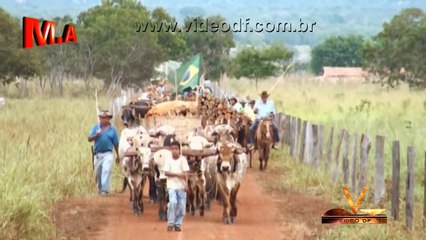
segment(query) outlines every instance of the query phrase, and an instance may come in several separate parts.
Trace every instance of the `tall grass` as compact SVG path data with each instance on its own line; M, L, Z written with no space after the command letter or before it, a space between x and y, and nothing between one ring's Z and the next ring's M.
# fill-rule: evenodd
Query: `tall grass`
M333 83L316 81L311 78L290 77L282 80L272 91L271 98L276 104L277 110L318 124L326 125L326 135L327 141L331 127L335 126L335 135L333 151L333 159L336 146L337 136L341 129L347 129L351 135L358 132L358 142L362 133L367 134L372 143L368 163L368 176L367 187L369 192L367 200L363 202L363 207L378 207L371 204L374 191L375 159L375 135L385 136L385 150L384 154L385 168L386 193L384 207L390 209L390 186L392 174L392 140L400 140L401 165L400 196L403 202L400 206L400 221L396 223L390 223L384 231L392 231L401 232L401 223L405 223L405 203L407 167L407 146L414 146L416 150L415 175L415 198L416 206L415 211L416 231L421 228L418 224L422 219L423 187L426 138L426 91L411 91L404 85L394 89L389 89L375 85L352 82L347 83L341 82ZM252 98L258 98L258 94L263 90L269 90L278 79L268 79L260 83L257 91L252 83L246 80L229 80L222 83L225 88L233 89L244 96L248 95ZM302 185L312 181L311 172L306 175L296 174L291 184L296 185ZM359 228L341 227L346 230L336 235L330 234L330 238L345 238L358 231ZM315 174L316 181L319 185L327 183L332 177L328 174L324 174L325 168L320 174ZM330 184L328 189L341 195L342 181L335 184ZM382 235L394 239L398 239L397 235ZM352 150L348 152L351 160ZM365 235L366 239L374 239ZM338 165L340 172L342 164ZM359 194L354 192L353 196ZM365 229L373 229L369 227Z
M73 99L58 99L44 100L40 99L26 100L8 100L7 105L0 109L0 231L0 239L48 239L53 234L54 226L50 216L50 208L56 201L71 197L81 196L95 192L92 172L90 146L87 141L87 135L92 125L96 120L93 100Z
M47 239L53 235L55 224L50 216L50 208L57 201L71 197L82 196L96 192L92 173L90 147L86 139L89 130L96 120L93 97L81 94L68 85L66 95L80 98L29 99L25 100L7 99L7 105L0 108L0 239ZM415 187L416 215L416 230L420 221L421 204L423 199L421 182L424 174L423 163L426 129L426 95L422 92L410 92L405 87L395 90L387 90L377 86L341 83L334 84L320 83L299 78L282 81L271 94L276 103L278 110L329 126L346 129L350 132L366 133L373 142L369 159L369 184L373 184L374 162L374 135L379 134L385 135L386 147L385 155L386 169L385 176L389 180L391 172L391 140L397 139L401 141L401 199L405 197L406 155L406 146L411 145L415 146L417 150ZM323 171L319 174L305 166L294 163L287 168L300 170L286 176L286 182L275 182L276 188L287 186L315 186L317 193L343 206L347 204L343 198L334 199L336 195L341 195L341 184L330 184L330 176ZM235 88L237 92L257 98L259 92L263 89L269 90L276 79L262 81L259 85L259 91L255 91L253 83L242 80L227 81L222 84L225 88ZM329 239L346 237L360 229L342 227L324 234ZM399 234L406 237L401 230L404 217L399 222L388 224L385 231L397 233L390 235L386 232L382 236L398 239ZM114 171L113 186L119 183L120 177L118 171ZM8 94L18 94L13 87L8 90ZM101 99L102 106L108 106L108 100ZM400 207L402 217L405 207L403 203ZM37 91L30 89L30 94L37 95ZM368 238L368 226L366 232L363 238ZM418 234L412 236L424 237ZM390 209L389 203L386 208Z

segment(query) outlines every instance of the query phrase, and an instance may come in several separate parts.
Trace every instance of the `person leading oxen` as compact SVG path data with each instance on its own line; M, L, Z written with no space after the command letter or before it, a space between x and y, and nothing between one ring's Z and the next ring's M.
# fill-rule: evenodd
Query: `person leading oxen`
M260 121L262 119L272 115L272 117L274 117L276 112L275 107L273 101L268 99L269 95L267 91L263 91L260 96L261 96L261 99L257 100L254 105L254 112L256 115L255 121L253 123L250 128L250 135L248 143L249 141L250 147L248 148L252 149L256 147L257 146L253 146L254 141L254 137ZM273 142L272 148L277 149L277 145L279 141L279 138L278 129L275 124L272 124L273 136Z
M88 137L89 142L94 142L94 169L96 178L96 182L99 194L103 195L107 195L109 193L110 183L110 179L112 171L113 153L113 147L117 153L116 164L119 160L119 155L118 146L119 142L118 135L116 128L110 123L112 116L108 111L102 111L99 115L100 122L94 125L91 130Z

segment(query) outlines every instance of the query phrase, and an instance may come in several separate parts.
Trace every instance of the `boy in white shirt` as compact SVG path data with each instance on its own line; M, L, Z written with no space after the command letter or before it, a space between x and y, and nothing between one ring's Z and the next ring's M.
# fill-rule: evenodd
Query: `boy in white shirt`
M187 161L185 157L180 155L180 143L176 141L171 143L170 147L172 154L172 158L166 159L164 168L167 179L167 187L169 199L167 217L168 215L168 224L167 231L181 231L183 219L185 215L186 211L187 186L188 178L187 173L190 169Z

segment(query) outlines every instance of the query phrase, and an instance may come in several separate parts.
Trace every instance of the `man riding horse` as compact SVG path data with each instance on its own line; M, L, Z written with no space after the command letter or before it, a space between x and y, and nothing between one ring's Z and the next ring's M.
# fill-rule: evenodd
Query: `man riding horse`
M250 136L248 142L250 144L249 149L253 149L257 146L253 146L254 141L254 137L260 121L262 119L272 115L273 118L275 114L275 108L274 104L272 100L268 100L269 95L267 91L263 91L260 96L261 96L261 99L257 100L255 103L254 108L254 112L256 115L255 121L253 123L250 128ZM274 125L276 124L272 124L273 136L273 142L272 148L277 149L278 147L277 145L279 141L278 128Z

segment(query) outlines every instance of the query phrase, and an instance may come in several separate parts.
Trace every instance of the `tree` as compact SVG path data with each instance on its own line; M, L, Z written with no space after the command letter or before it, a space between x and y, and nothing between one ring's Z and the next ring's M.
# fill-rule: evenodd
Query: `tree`
M119 85L129 86L135 84L140 86L144 80L148 80L152 75L155 66L159 63L165 60L166 56L158 43L158 33L149 31L143 32L138 32L134 24L147 23L150 21L150 15L147 9L137 1L133 0L128 0L112 1L104 0L101 6L97 6L79 15L78 20L79 29L87 38L81 49L87 49L84 53L89 54L94 58L89 61L94 61L94 76L104 79L104 86L112 90Z
M151 14L152 21L157 27L162 25L161 32L158 32L158 43L163 50L164 55L165 54L164 58L171 60L179 60L183 58L186 51L186 45L183 33L181 32L176 20L174 17L170 16L164 8L155 8ZM175 26L177 28L172 31Z
M40 50L36 48L30 49L22 49L22 39L21 34L22 30L18 19L14 18L1 8L0 9L0 57L1 61L0 68L0 82L4 85L9 84L17 78L21 79L21 96L27 96L26 82L33 77L41 74Z
M205 19L200 16L198 17L189 17L185 19L185 27L184 29L185 33L184 37L187 45L187 56L190 57L197 53L201 53L203 57L203 67L206 74L208 74L211 79L219 79L222 73L225 71L226 61L229 55L229 49L235 46L233 39L233 31L227 31L229 26L224 18L220 16L212 16ZM182 60L188 60L187 58Z
M354 35L350 35L345 37L341 36L328 38L322 43L313 48L311 55L312 55L311 65L312 71L316 74L320 74L324 66L352 67L361 67L363 63L362 49L364 41L362 37Z
M50 88L53 92L58 86L60 96L63 96L64 90L64 81L66 77L71 75L75 75L79 66L78 65L79 61L77 53L77 45L73 43L66 43L64 44L55 44L40 48L38 49L42 52L43 60L43 70L42 74L45 75L40 77L40 86L43 92L45 86L46 76L49 80ZM66 24L70 24L74 25L72 18L68 15L62 17L57 17L53 18L57 31L63 30ZM79 36L77 31L77 40Z
M392 87L396 86L402 81L406 81L412 86L419 86L426 87L426 61L425 57L426 49L426 14L421 10L416 8L404 9L399 15L394 16L390 22L383 24L383 30L366 43L363 49L363 55L366 60L365 65L367 70L380 76L380 79L376 82Z
M293 53L286 48L280 45L276 44L272 46L265 49L261 49L259 50L252 47L243 49L235 58L232 62L232 75L237 78L246 77L250 79L254 79L256 83L256 90L257 88L259 79L271 76L275 76L283 71L288 65L293 57Z

